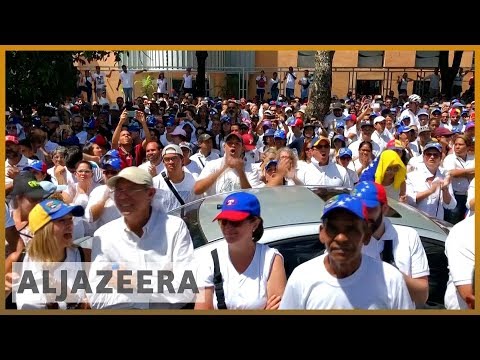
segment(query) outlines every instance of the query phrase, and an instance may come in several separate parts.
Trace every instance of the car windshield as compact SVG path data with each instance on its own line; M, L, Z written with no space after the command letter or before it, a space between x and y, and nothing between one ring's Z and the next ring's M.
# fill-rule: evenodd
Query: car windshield
M300 224L318 224L323 210L324 203L333 196L343 193L348 193L352 189L337 187L324 187L289 186L285 187L268 187L244 190L255 194L259 199L265 229ZM220 228L213 220L220 210L224 199L229 193L223 193L206 197L185 205L170 212L170 214L182 217L187 224L195 248L199 247L213 241L223 238ZM386 215L394 224L413 227L432 238L444 238L438 235L440 232L448 234L448 229L451 224L441 222L429 217L410 206L389 198L389 206Z

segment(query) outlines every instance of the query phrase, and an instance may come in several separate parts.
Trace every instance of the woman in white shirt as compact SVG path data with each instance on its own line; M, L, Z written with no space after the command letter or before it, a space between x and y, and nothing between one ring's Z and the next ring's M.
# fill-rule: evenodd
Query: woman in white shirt
M263 220L260 215L260 204L255 195L244 192L236 192L226 197L222 205L222 210L214 220L218 220L226 241L219 241L217 247L211 252L200 254L196 280L200 291L195 309L278 309L286 284L286 277L283 258L277 250L258 243L263 234ZM219 279L223 280L222 291L214 290ZM217 271L215 271L215 262L217 262ZM217 261L213 259L217 253Z
M57 293L47 294L42 292L44 282L42 269L45 268L44 263L62 263L53 269L53 286L60 284L63 292L64 280L69 289L73 288L77 272L82 269L82 262L90 262L90 252L73 245L73 224L72 217L78 217L84 214L83 208L79 206L69 206L59 200L46 199L34 207L29 215L29 227L34 236L29 243L22 264L22 276L27 269L31 270L39 293L32 293L29 288L24 292L16 294L17 309L71 309L88 308L85 295L81 290L77 293L67 294L65 300L57 302L56 295L63 295L57 287ZM62 269L67 270L68 277L66 279L59 273Z

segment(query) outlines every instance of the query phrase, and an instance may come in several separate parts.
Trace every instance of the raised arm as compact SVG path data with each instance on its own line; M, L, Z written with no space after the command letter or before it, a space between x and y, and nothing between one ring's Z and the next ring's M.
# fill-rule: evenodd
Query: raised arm
M125 108L120 117L120 119L114 132L112 139L112 149L118 149L118 142L120 138L120 134L125 123L128 119L128 118L127 110Z

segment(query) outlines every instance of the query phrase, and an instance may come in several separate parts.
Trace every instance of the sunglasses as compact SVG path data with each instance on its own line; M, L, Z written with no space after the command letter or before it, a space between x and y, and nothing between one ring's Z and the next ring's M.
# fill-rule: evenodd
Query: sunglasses
M440 158L441 154L440 154L436 152L431 152L429 153L424 153L424 156L427 158L431 158L433 156L435 159Z
M328 145L318 145L312 148L321 149L328 149L331 147Z

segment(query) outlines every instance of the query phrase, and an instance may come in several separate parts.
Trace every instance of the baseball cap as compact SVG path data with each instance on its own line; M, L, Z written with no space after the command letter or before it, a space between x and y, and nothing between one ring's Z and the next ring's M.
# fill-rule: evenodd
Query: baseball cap
M320 136L319 136L317 140L315 142L312 147L318 147L321 142L323 141L327 142L329 146L331 145L330 138L326 137L322 135Z
M33 160L32 163L23 168L25 169L23 170L35 170L40 172L44 174L47 172L47 164L40 160Z
M381 184L376 183L372 181L360 181L354 188L352 192L352 196L362 199L367 207L371 208L376 207L380 205L387 204L387 197L386 192L384 188Z
M32 233L36 234L35 233L46 225L50 222L61 218L68 214L72 214L72 216L78 217L84 215L84 210L82 206L78 205L74 206L70 206L66 204L62 201L54 199L46 199L38 204L30 211L29 216L29 222L28 226Z
M274 134L274 138L286 139L286 136L285 131L281 130L276 130Z
M94 143L100 146L106 146L107 142L106 138L103 136L99 134L96 135L90 139L89 140L90 143Z
M186 138L187 137L186 132L183 128L182 126L177 126L171 134L171 136L182 136Z
M231 123L231 119L230 116L226 115L225 115L220 118L221 122L226 122Z
M444 127L437 127L439 128L435 129L433 136L436 137L445 136L449 136L453 134L453 132Z
M108 166L112 167L114 170L119 171L122 169L121 163L121 159L117 157L109 157L111 158L104 159L103 158L99 166L103 169L104 169Z
M436 108L432 110L431 113L432 114L437 113L441 114L441 112L442 112L440 108Z
M274 160L267 161L269 162L265 165L265 169L267 169L272 165L277 165L278 163L278 161L273 159Z
M273 137L275 134L275 130L270 128L268 129L264 132L264 137Z
M360 124L360 127L371 126L373 127L373 125L371 121L369 120L362 120Z
M140 128L138 124L136 123L132 123L132 124L128 126L128 130L129 132L136 131L140 131Z
M353 196L349 194L340 194L335 196L334 196L327 201L324 206L323 213L321 219L325 219L333 211L339 209L343 209L353 214L364 221L367 217L367 211L366 206L363 200L357 197Z
M301 127L299 128L303 127L304 124L302 119L300 118L296 118L290 125L290 126L295 127Z
M68 186L66 185L56 185L49 181L40 181L39 184L45 191L47 194L43 197L46 198L56 192L61 192L67 190Z
M254 149L255 149L256 146L255 145L253 136L250 134L247 133L242 135L242 139L245 149L245 150L250 151Z
M332 110L340 109L341 111L343 108L342 104L339 102L337 102L333 105Z
M192 154L193 151L193 146L190 142L184 141L179 144L179 145L181 149L184 148L188 149Z
M376 116L374 119L373 123L376 124L380 122L381 122L385 121L385 117L381 116Z
M198 143L206 141L212 138L212 136L211 135L207 133L205 133L201 134L198 138L198 142L200 142Z
M354 114L351 114L347 116L344 120L344 122L351 121L352 121L356 122L357 118L358 117ZM338 125L337 126L338 128Z
M218 220L243 221L250 216L260 216L260 204L256 196L252 194L244 192L239 192L228 195L225 199L221 207L222 211L217 215L213 221Z
M427 117L429 116L428 112L424 109L422 109L417 113L417 117L423 115L427 116Z
M114 149L110 149L112 150L107 151L105 155L103 156L106 157L112 157L119 158L120 156L118 150Z
M162 157L166 155L167 154L175 154L179 155L183 157L183 153L180 146L175 144L169 144L163 149L162 153Z
M271 128L272 124L270 121L263 121L262 126L262 127L266 127Z
M165 126L173 126L175 125L175 121L174 117L172 118L173 117L168 117L168 119L165 123Z
M114 176L107 181L107 185L112 188L114 188L118 180L123 179L127 180L136 184L142 185L146 185L152 188L153 184L152 176L144 169L133 166L123 168L118 175Z
M424 148L423 151L424 152L429 149L435 149L439 152L441 153L442 151L442 145L440 143L431 141L433 142L431 142L427 143Z
M338 154L339 158L342 158L348 156L351 158L352 158L352 151L349 149L345 147L340 149Z
M429 126L427 125L422 125L424 126L420 126L418 132L418 134L425 132L429 132L430 131L431 133L431 130Z
M332 140L333 143L335 140L339 140L345 143L346 141L344 136L339 134L340 135L335 135Z
M337 129L340 128L345 128L345 124L344 121L337 121L336 123L336 127Z
M243 144L243 139L241 135L238 133L236 132L232 132L228 134L225 139L225 142L229 142L228 141L232 136L235 137Z
M413 130L413 129L409 127L411 126L400 126L397 131L399 133L406 133L412 130Z
M465 131L469 130L470 129L475 127L475 123L473 122L467 122L465 126Z
M39 183L31 172L27 171L23 171L14 178L12 192L10 193L12 196L19 195L24 195L30 198L37 199L42 199L50 195L49 193L45 191Z
M19 144L19 141L17 137L12 135L7 135L5 138L5 142L12 142L16 144Z
M387 149L391 149L393 150L397 149L400 150L404 150L404 148L400 140L395 139L391 139L387 144Z

